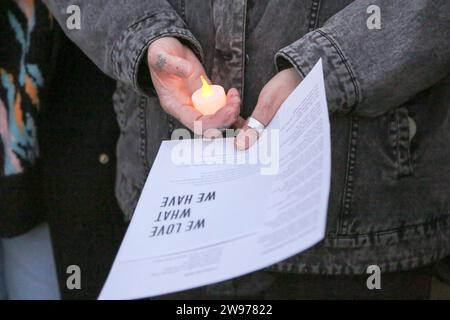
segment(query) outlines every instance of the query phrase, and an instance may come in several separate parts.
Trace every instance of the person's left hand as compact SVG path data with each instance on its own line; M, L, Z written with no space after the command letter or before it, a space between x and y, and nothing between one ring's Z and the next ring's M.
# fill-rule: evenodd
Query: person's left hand
M300 83L302 79L299 73L293 68L282 70L270 80L263 88L259 96L257 104L253 112L252 117L260 122L265 126L269 124L282 104ZM255 143L259 137L257 132L247 126L247 122L245 122L235 141L236 146L239 150L243 150L247 149Z

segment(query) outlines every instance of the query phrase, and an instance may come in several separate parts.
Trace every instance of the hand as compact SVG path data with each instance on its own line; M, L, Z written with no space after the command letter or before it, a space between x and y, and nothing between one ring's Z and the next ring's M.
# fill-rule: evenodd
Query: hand
M210 82L201 63L190 49L175 38L169 37L165 37L155 41L149 46L147 55L150 72L151 77L162 107L167 113L173 116L188 128L194 131L194 121L202 121L201 132L194 132L201 135L208 129L219 129L226 128L234 124L238 117L240 110L240 97L239 92L235 89L228 90L227 99L227 105L222 108L213 115L208 116L204 116L194 108L191 99L192 94L201 86L200 76L203 75Z
M282 104L294 90L301 81L301 77L297 71L293 68L289 68L280 72L271 79L263 88L259 96L257 104L251 116L266 126L269 124ZM247 122L245 122L242 127L235 141L236 147L240 150L246 150L256 142L259 137L257 132L247 126Z

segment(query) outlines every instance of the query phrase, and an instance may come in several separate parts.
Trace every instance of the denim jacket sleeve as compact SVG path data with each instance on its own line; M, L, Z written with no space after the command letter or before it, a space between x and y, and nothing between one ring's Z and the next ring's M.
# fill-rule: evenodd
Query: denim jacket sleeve
M319 59L323 59L327 93L330 111L346 113L370 117L381 115L411 99L414 95L428 88L446 76L450 69L450 0L356 0L328 20L323 27L311 32L292 44L280 50L276 55L276 61L279 69L287 64L293 65L304 77ZM381 29L372 29L367 26L370 15L368 8L374 4L381 9Z
M140 93L146 95L152 87L149 73L147 69L146 54L148 46L157 39L166 36L172 36L178 38L191 47L201 59L203 55L202 49L199 43L194 37L176 11L166 0L154 0L150 1L134 0L117 1L113 0L44 0L51 12L57 19L67 36L78 45L91 60L104 72L113 78L130 86ZM72 15L66 12L70 5L77 5L81 12L81 25L79 30L69 30L65 21Z

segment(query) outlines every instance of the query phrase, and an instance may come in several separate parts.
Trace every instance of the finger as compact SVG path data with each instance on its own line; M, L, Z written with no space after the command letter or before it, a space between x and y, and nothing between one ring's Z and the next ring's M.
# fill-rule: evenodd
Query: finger
M193 66L188 60L175 56L164 53L159 53L156 57L153 62L153 67L159 72L163 72L167 74L177 76L183 78L188 78L192 75L193 71Z
M268 82L260 93L257 104L251 116L260 122L265 126L269 124L283 103L295 89L301 81L301 78L298 72L293 68L287 69L280 72L272 78L272 80Z
M246 124L240 131L238 135L235 140L235 145L238 150L246 150L252 146L258 139L259 137L257 131L248 127Z
M192 131L196 134L201 135L203 134L203 130L201 130L196 122L200 121L200 120L203 116L200 112L191 106L189 105L181 105L177 110L175 118L179 121L186 127Z
M279 104L274 102L272 98L263 92L260 96L257 104L251 117L252 117L260 122L265 126L266 126L270 123L279 107ZM247 126L247 122L246 120L235 140L235 144L238 150L245 150L249 148L258 140L259 136L257 131Z

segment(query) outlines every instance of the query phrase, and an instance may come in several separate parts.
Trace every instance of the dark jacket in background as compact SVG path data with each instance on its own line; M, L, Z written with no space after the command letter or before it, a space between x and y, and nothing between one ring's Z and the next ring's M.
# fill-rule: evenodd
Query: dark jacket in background
M116 166L115 148L118 136L118 130L112 105L112 95L116 84L107 77L74 45L60 31L55 34L56 47L52 61L54 65L54 73L48 105L43 115L42 154L43 175L48 216L60 286L63 299L96 299L104 283L125 231L126 226L114 195L114 185ZM81 290L69 290L66 285L67 268L72 265L78 265L81 270Z

